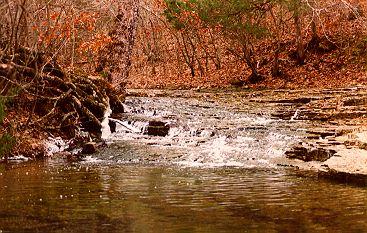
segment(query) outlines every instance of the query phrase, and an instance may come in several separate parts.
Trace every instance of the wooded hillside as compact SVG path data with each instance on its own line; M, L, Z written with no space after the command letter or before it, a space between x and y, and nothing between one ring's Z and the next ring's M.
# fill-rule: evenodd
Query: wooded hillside
M365 1L353 0L249 0L243 1L227 0L223 1L215 0L157 0L142 2L141 6L138 38L134 56L134 69L130 81L130 87L159 88L221 87L231 85L251 85L255 87L289 88L304 87L333 87L366 83L366 67L367 49L366 18L367 10Z

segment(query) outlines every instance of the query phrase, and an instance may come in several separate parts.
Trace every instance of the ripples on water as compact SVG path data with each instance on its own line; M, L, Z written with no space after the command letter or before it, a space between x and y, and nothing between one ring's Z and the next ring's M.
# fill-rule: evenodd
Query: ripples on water
M224 168L208 169L125 165L121 166L65 165L46 163L44 164L30 163L16 166L10 169L1 166L0 185L0 229L4 232L166 232L365 232L367 228L367 189L333 184L312 178L302 178L292 175L294 171L271 169L244 169Z

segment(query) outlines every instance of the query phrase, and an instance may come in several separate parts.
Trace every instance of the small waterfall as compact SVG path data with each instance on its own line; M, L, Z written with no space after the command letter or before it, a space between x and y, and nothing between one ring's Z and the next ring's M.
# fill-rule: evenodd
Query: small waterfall
M142 127L135 127L134 125L130 124L126 121L122 121L117 119L109 118L109 120L114 122L118 124L118 125L122 127L122 130L119 126L120 129L116 131L127 131L133 133L139 133L137 134L144 132L144 129L145 125Z
M106 140L110 137L111 133L110 127L109 124L109 118L112 113L112 108L111 110L110 106L109 104L104 114L104 117L102 122L101 123L101 130L102 134L101 138L104 140Z
M297 120L297 119L299 115L299 111L301 110L297 109L294 114L291 118L290 121L294 121Z

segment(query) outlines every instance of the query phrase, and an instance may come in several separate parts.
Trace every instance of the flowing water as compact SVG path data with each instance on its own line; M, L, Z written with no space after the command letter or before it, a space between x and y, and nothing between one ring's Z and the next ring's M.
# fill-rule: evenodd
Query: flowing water
M302 134L302 130L295 130L297 122L284 121L272 118L269 111L246 104L242 105L238 96L228 96L204 95L197 98L143 97L128 99L126 109L131 114L126 114L124 119L117 124L117 132L110 135L109 140L130 142L128 150L135 152L129 157L122 148L126 148L126 143L117 143L116 149L108 150L98 156L103 160L111 160L115 162L149 162L170 163L192 167L213 167L234 166L243 168L262 167L273 167L271 160L283 155L286 149L293 145ZM171 127L166 137L154 137L144 134L150 120L162 121ZM120 151L125 152L123 156ZM148 144L148 148L143 146Z
M129 97L126 102L127 114L117 121L117 132L105 136L109 147L94 155L88 156L80 162L69 162L59 158L36 162L13 163L0 165L0 232L367 232L367 188L330 182L319 178L314 174L277 166L276 159L284 157L284 152L303 139L310 128L331 127L336 123L320 121L298 120L304 112L300 104L254 101L254 93L179 93L170 97ZM149 120L160 120L171 127L166 137L146 135ZM278 111L289 112L287 119L278 116Z

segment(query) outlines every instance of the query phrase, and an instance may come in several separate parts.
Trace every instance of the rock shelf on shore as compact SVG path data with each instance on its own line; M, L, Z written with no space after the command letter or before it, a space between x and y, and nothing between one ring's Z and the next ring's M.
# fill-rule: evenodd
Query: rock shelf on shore
M317 172L321 176L330 178L334 177L346 181L356 177L364 182L367 178L367 88L363 86L337 89L282 90L267 90L261 91L247 90L231 92L230 91L206 90L176 91L166 90L128 90L129 96L142 96L154 98L164 97L205 99L220 104L227 104L228 108L237 111L236 97L232 100L233 95L242 97L240 111L247 111L252 114L268 115L276 121L289 122L287 127L298 132L302 136L294 145L290 145L290 149L286 152L284 157L276 158L273 162L281 166L295 167L305 171L311 170Z

